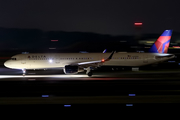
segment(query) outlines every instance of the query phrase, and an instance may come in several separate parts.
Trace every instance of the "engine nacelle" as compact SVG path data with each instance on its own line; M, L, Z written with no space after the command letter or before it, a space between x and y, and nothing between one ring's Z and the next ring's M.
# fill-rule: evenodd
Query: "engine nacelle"
M65 74L77 74L78 72L78 66L76 66L66 65L63 70Z

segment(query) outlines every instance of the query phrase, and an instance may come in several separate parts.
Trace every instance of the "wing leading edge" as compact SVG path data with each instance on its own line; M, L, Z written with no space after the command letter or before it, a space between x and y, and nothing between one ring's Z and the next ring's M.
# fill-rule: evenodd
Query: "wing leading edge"
M94 61L82 62L74 64L72 65L85 65L92 64L103 63L110 60L112 57L115 51L113 51L108 58L100 60Z

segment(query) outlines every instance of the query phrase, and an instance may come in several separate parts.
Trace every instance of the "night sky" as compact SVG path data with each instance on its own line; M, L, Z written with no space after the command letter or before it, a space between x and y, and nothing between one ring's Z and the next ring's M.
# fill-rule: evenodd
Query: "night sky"
M178 0L172 1L174 0L0 0L0 27L11 28L31 28L40 29L44 31L68 31L91 32L104 34L117 35L130 35L134 33L135 29L133 23L136 22L143 22L143 33L162 33L166 29L172 29L175 31L180 32L180 13L179 4Z

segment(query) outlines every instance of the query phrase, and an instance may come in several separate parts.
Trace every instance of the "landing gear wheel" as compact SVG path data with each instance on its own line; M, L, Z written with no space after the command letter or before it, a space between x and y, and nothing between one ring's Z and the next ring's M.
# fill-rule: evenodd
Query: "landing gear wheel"
M24 77L26 74L26 69L22 69L23 75Z
M93 74L92 72L88 72L87 74L90 78Z

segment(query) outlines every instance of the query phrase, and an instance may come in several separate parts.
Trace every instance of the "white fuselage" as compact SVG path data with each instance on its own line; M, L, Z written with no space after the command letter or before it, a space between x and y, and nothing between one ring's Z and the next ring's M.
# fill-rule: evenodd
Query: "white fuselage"
M6 61L4 64L6 67L16 69L40 69L59 68L64 68L65 65L70 65L79 63L84 62L94 61L99 60L105 59L109 57L110 53L33 53L35 54L32 53L28 54L19 54L12 57L11 60ZM173 54L169 54L151 53L114 53L114 54L110 60L103 63L99 63L98 65L101 66L105 65L106 66L141 66L155 63L173 58L174 56Z

